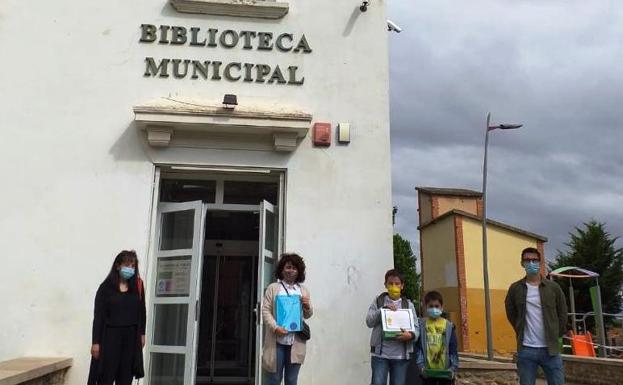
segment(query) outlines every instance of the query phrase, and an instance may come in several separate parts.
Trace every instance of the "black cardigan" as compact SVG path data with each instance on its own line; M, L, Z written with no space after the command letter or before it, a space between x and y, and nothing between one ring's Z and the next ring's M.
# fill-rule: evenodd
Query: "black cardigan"
M132 285L128 292L122 294L116 285L108 280L104 281L98 289L95 300L92 340L94 344L105 343L106 326L126 326L137 325L137 332L135 338L135 344L136 348L133 363L133 376L138 379L144 377L144 373L141 336L145 335L146 312L144 288L142 280L133 279L129 281L129 286ZM100 349L100 359L91 358L90 373L87 381L87 385L98 385L103 368L103 361L105 360L106 348Z
M128 282L128 286L134 286L124 293L119 291L118 287L108 280L105 280L100 286L97 291L95 299L94 314L92 334L92 344L100 344L105 326L128 326L137 325L140 335L145 335L146 319L146 309L144 291L142 280L139 277L138 284L136 279L133 279Z

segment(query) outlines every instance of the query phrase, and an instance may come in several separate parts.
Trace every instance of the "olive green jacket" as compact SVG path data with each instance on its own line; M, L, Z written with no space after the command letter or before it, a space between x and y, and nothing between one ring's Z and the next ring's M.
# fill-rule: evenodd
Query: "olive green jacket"
M545 337L549 355L555 355L560 353L558 338L564 335L567 329L567 309L566 300L563 292L559 285L554 281L543 279L539 286L540 295L543 317ZM517 350L519 351L522 346L526 321L526 304L527 292L526 279L525 277L511 285L506 296L505 303L507 318L515 330L517 341Z

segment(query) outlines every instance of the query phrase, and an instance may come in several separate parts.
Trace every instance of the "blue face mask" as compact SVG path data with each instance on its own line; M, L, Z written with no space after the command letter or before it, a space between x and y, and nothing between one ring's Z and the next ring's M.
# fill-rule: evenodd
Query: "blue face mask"
M527 275L535 275L539 273L540 271L540 264L537 262L524 262L523 265Z
M119 271L119 273L122 278L127 280L128 279L132 278L135 274L135 269L131 267L126 266L122 266Z
M434 318L439 318L441 315L442 314L442 310L440 308L436 308L430 307L432 308L427 308L427 313L429 317Z

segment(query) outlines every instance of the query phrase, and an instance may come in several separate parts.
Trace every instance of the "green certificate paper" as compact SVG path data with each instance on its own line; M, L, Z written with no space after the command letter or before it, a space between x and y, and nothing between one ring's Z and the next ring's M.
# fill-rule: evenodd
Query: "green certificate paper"
M424 374L425 377L432 378L451 379L452 377L452 371L450 370L436 369L425 369Z

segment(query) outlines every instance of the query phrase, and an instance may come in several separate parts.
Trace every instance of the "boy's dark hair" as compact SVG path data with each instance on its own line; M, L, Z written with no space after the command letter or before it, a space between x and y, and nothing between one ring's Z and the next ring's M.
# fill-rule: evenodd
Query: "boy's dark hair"
M541 254L538 249L532 247L528 247L528 248L523 249L521 253L522 260L525 254L531 254L529 253L535 254L539 257L539 261L541 258Z
M439 301L439 302L443 307L443 299L442 294L437 291L431 291L427 292L424 298L424 303L427 304L432 301Z
M389 269L385 274L385 281L383 282L387 282L389 277L396 277L400 279L401 283L404 283L404 279L401 273L396 269Z

